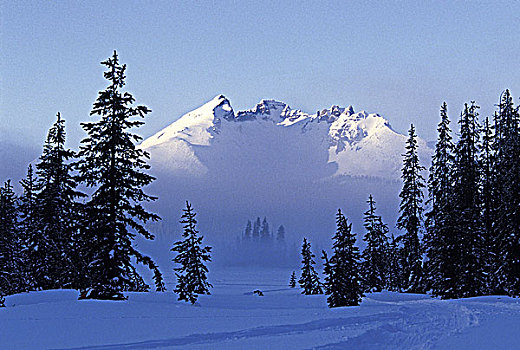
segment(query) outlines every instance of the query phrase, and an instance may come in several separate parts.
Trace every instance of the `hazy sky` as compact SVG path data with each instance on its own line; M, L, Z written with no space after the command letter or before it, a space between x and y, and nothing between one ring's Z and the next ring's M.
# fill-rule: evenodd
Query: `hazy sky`
M517 104L520 90L520 2L408 1L393 2L349 1L129 1L7 1L1 4L1 108L0 139L2 143L10 143L39 150L58 110L66 120L70 147L76 148L84 134L78 122L87 120L98 91L106 86L100 62L117 49L123 63L128 63L127 86L139 102L154 110L139 133L148 136L221 92L227 96L236 110L253 107L261 98L274 98L288 103L291 107L310 112L336 104L379 113L387 117L396 131L405 132L411 122L416 124L420 136L433 141L440 103L446 99L453 119L458 115L464 102L474 98L482 107L482 114L491 114L502 89L511 88Z

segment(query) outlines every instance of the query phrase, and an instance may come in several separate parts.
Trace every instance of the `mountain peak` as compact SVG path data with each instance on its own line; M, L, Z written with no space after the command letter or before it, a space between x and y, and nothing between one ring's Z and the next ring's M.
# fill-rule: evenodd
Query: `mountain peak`
M263 99L252 109L238 112L236 118L237 121L258 120L268 120L272 121L276 123L280 122L285 118L287 113L291 110L289 106L282 102L276 100L270 99Z
M163 168L194 174L206 174L209 168L220 169L217 160L225 161L227 168L250 165L251 154L255 154L254 159L262 159L266 157L266 163L296 161L299 167L309 157L314 160L303 168L316 167L315 159L323 160L325 169L333 165L338 169L328 176L372 176L395 179L400 177L401 157L407 137L392 130L387 120L378 114L370 114L364 111L356 112L351 105L346 108L335 105L311 115L296 109L291 109L286 103L271 99L263 99L250 110L234 112L229 100L221 93L202 106L186 114L167 127L143 142L141 147L150 151L155 164L161 163ZM425 155L430 149L420 139L421 148Z
M183 140L192 144L207 145L211 137L212 133L217 133L222 119L229 120L234 120L235 116L234 112L229 100L221 93L200 107L186 114L168 126L149 138L143 141L141 145L144 148L156 146L163 143L166 143L173 139Z

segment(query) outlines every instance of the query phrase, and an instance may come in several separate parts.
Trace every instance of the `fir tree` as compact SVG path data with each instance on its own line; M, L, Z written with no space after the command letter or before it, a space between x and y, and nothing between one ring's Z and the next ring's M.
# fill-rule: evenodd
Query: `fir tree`
M498 285L496 271L498 259L497 258L500 254L494 229L496 220L496 201L494 185L495 174L493 169L494 159L493 144L494 138L489 118L486 118L482 131L482 141L480 147L480 152L479 165L480 169L479 190L480 195L479 199L481 220L482 240L481 262L486 280L485 285L486 293L490 293L494 294L500 291L494 287Z
M25 179L20 181L23 191L23 193L19 199L19 210L20 216L18 226L19 224L20 237L23 243L21 255L24 262L23 267L23 272L26 291L37 288L33 275L39 267L38 264L35 264L32 258L37 249L40 234L39 230L41 226L38 204L37 195L39 191L38 180L34 174L32 165L29 165Z
M252 224L250 220L248 220L244 233L244 240L249 241L251 239L252 233Z
M454 186L451 199L454 207L453 214L456 220L450 233L456 240L456 256L452 256L451 263L455 265L457 280L453 297L469 297L481 294L485 291L485 279L481 254L483 245L479 205L479 193L480 171L478 161L478 151L479 129L477 119L477 107L472 101L471 105L466 104L459 121L460 127L460 137L455 148L454 181Z
M133 117L143 118L151 111L145 106L131 107L135 100L130 93L121 91L125 84L126 65L121 65L115 50L113 56L101 63L107 67L104 77L110 82L106 90L100 91L90 114L101 116L97 122L81 123L88 136L82 142L79 155L81 158L77 165L80 181L87 186L95 189L86 208L89 219L89 226L82 231L90 245L85 248L88 261L88 277L80 284L87 285L85 298L104 299L124 299L123 290L131 283L129 273L132 255L140 263L144 264L154 271L154 280L158 290L164 289L161 275L155 263L148 257L143 255L131 245L137 233L148 239L155 238L143 225L149 221L159 221L158 216L145 210L142 203L157 199L145 193L142 189L155 179L144 171L150 168L146 161L150 155L134 145L143 138L129 132L128 129L141 126L144 122Z
M211 261L210 255L211 247L201 247L203 237L198 235L196 228L196 222L195 215L190 204L186 201L186 209L183 209L184 213L180 222L184 225L183 240L176 242L171 250L177 254L173 261L177 264L180 264L180 267L175 268L177 280L177 285L174 292L178 294L178 300L183 300L195 303L199 294L210 294L209 290L212 286L207 280L207 274L208 270L204 263L205 262Z
M262 222L260 236L262 240L266 242L270 240L270 234L269 225L266 218L265 216Z
M404 162L402 170L403 187L400 194L401 202L399 211L400 215L397 222L397 228L405 231L399 238L403 245L401 255L402 279L403 277L402 286L405 292L423 292L421 245L420 244L419 235L421 230L423 189L425 187L424 180L420 172L426 169L420 165L417 153L417 143L414 125L411 125L406 147L407 151L404 155Z
M454 146L449 125L450 121L447 112L447 106L445 102L441 107L440 115L441 119L438 126L438 138L433 156L428 183L429 203L432 209L426 214L427 218L426 223L427 233L425 237L425 243L428 260L426 265L428 285L433 294L444 298L453 297L458 283L458 273L454 263L458 252L458 244L453 235L453 226L455 221L453 204L450 196L453 192L454 170Z
M302 289L302 294L308 295L319 294L323 294L323 292L319 278L318 274L314 268L315 261L312 259L316 256L311 252L311 246L309 242L304 238L301 252L302 258L302 265L301 276L298 282L303 290Z
M362 254L364 260L362 265L363 269L363 273L364 287L366 291L373 291L378 292L383 290L387 284L386 278L387 260L386 255L388 251L387 247L388 243L387 238L388 228L382 221L381 217L375 214L375 202L370 194L368 202L369 208L364 214L364 226L366 230L364 238L366 246Z
M12 294L19 292L23 290L22 277L20 270L21 265L20 256L20 246L19 233L17 229L18 212L16 205L16 196L10 181L8 179L0 189L0 296Z
M276 238L279 243L281 243L285 242L285 227L282 225L281 225L278 227L277 234Z
M323 272L325 276L323 285L324 291L324 292L327 296L330 292L330 287L334 282L331 277L332 273L330 260L326 251L322 249L322 255L321 259L323 260L323 268L324 268Z
M356 236L352 232L351 225L339 209L336 218L337 226L337 230L333 240L333 254L330 259L324 251L323 256L325 263L324 273L326 274L325 282L328 306L331 307L352 306L359 305L363 296L362 279L360 271L360 256L359 249L355 246Z
M387 254L386 252L387 262L386 276L388 290L393 291L401 291L401 277L400 258L400 253L398 245L396 239L393 234L392 234L389 240L389 244L387 246Z
M252 234L253 241L254 240L258 240L260 237L260 232L261 222L259 217L258 216L256 220L254 223Z
M296 283L297 281L295 271L293 271L290 278L289 285L290 288L294 288L296 287Z
M496 290L505 292L514 296L520 296L520 160L520 117L519 108L514 106L510 91L506 90L502 95L497 116L495 122L495 136L494 149L495 153L494 168L495 175L494 184L495 195L496 224L494 236L501 256L496 256L494 263L497 282Z
M65 147L66 136L65 129L65 122L58 112L56 121L49 130L42 154L36 167L39 180L37 198L38 210L38 234L33 236L30 242L28 254L33 264L35 286L42 289L65 288L72 286L74 278L71 256L72 249L71 245L77 207L75 199L84 195L75 190L77 185L75 179L71 174L71 166L70 161L74 156L74 152Z

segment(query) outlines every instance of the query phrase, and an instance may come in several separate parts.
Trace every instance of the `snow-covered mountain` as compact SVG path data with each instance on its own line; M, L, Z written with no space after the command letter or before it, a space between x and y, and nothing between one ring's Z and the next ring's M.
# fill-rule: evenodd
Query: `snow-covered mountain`
M271 100L263 100L250 110L235 112L229 100L220 95L199 108L185 115L143 142L140 146L151 154L151 172L158 178L148 190L160 198L150 206L163 217L162 226L167 233L179 232L178 219L186 200L190 201L201 214L198 219L202 232L207 232L209 239L235 237L242 231L247 220L266 215L273 226L284 224L290 237L299 244L303 234L315 242L328 242L335 229L335 212L341 207L358 232L362 232L362 220L369 194L373 195L377 203L378 212L392 228L398 213L400 182L400 170L407 137L394 131L381 115L354 111L353 107L344 108L336 106L310 114L290 108L287 104ZM423 140L418 140L421 160L425 165L429 162L431 151Z
M153 166L159 171L179 175L204 176L211 168L219 173L226 172L231 169L242 170L253 169L256 175L261 168L278 168L282 162L287 173L278 176L300 177L299 171L312 174L315 180L342 175L353 176L367 176L394 179L399 179L406 136L394 131L387 120L378 114L370 114L364 111L355 112L352 106L345 108L335 106L310 114L291 108L285 103L273 100L263 100L250 110L235 112L226 96L219 95L199 108L186 114L142 143L141 147L150 152ZM419 139L420 158L428 162L431 150L423 140Z

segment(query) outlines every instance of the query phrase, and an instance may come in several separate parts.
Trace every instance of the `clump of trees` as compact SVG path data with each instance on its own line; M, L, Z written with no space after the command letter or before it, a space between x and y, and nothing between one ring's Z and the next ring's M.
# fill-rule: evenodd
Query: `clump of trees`
M506 89L501 97L493 119L485 118L482 124L478 119L478 107L474 102L466 104L459 118L460 132L459 139L455 144L452 139L446 103L441 108L441 120L438 127L438 138L430 170L429 187L429 200L430 208L426 215L426 233L424 243L427 258L424 264L426 285L432 294L445 298L457 298L488 294L506 294L514 296L520 295L520 209L520 118L519 107L514 105L510 91Z
M520 107L514 105L511 93L507 89L502 95L495 115L479 123L478 107L475 102L465 104L459 118L460 133L457 142L453 140L446 102L441 106L437 140L427 182L423 176L425 169L420 164L417 153L417 137L413 124L410 128L403 161L402 175L403 185L400 195L399 217L396 226L401 232L395 239L376 212L375 202L371 194L368 200L368 210L364 213L365 247L360 256L350 227L340 210L337 216L337 231L333 238L333 254L330 258L323 250L325 282L323 286L330 307L358 305L363 293L387 290L416 293L430 293L443 299L469 297L488 294L504 294L520 297L520 187ZM424 193L427 188L428 197L424 204Z
M286 227L282 224L273 227L269 222L265 215L262 220L259 216L254 220L248 220L243 231L237 239L234 250L230 256L234 257L229 262L230 264L268 266L281 266L288 265L289 261L294 260L292 256L296 255L295 249L288 249L286 238Z
M126 77L126 65L120 63L116 50L113 55L101 63L107 68L103 75L108 82L107 88L99 93L90 114L96 120L81 124L87 135L82 141L79 153L66 148L65 121L59 113L46 138L42 153L35 166L29 165L26 177L20 182L23 192L19 197L14 193L12 184L8 179L0 189L0 306L4 305L4 296L25 291L64 288L79 289L81 298L120 300L125 299L124 291L148 291L149 287L137 271L134 263L144 264L152 270L156 291L165 291L162 275L154 261L137 250L132 243L138 234L150 240L155 238L145 227L146 223L160 220L159 216L146 210L143 205L157 199L144 192L143 188L153 182L154 178L147 173L149 154L135 146L142 138L129 130L144 125L143 119L150 111L146 106L134 105L135 99L129 92L123 91ZM179 293L191 300L191 294L180 287ZM79 186L88 189L89 195L78 190ZM193 291L201 292L198 287Z

